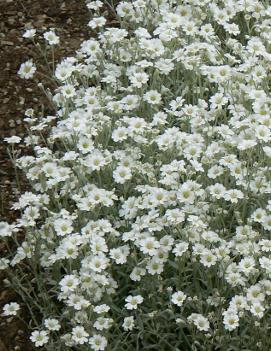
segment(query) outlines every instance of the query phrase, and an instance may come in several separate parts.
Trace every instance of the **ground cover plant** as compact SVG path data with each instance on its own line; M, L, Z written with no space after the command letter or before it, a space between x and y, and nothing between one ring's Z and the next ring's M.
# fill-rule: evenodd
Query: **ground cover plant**
M45 91L55 113L38 119L36 112L28 108L25 119L29 124L29 135L23 142L33 148L34 156L16 156L17 137L7 138L14 165L25 173L34 190L22 194L12 208L21 210L21 218L13 223L1 222L0 233L8 245L12 237L18 244L17 252L1 260L1 268L10 272L10 282L19 293L31 316L31 340L35 346L50 350L270 350L271 240L270 236L271 224L270 172L271 160L270 78L271 58L271 7L268 1L152 0L136 0L117 4L106 2L116 19L117 26L108 26L103 11L105 1L87 1L92 18L88 25L97 35L85 41L73 57L67 57L53 68L52 78L58 86L54 92ZM36 73L35 63L31 60L22 64L18 74L28 80ZM53 53L59 40L53 29L43 33L47 49ZM4 315L20 314L20 306L12 302L4 307ZM34 29L23 33L26 40L38 40ZM22 244L17 239L22 231L26 234Z

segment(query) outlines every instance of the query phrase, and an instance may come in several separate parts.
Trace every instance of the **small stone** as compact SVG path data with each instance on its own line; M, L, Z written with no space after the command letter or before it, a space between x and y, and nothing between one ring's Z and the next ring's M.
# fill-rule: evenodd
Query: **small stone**
M19 105L20 103L20 105L24 105L25 101L26 100L22 97L20 97Z
M2 42L1 40L1 45L5 45L12 46L14 45L14 43L10 41L7 41L3 40Z

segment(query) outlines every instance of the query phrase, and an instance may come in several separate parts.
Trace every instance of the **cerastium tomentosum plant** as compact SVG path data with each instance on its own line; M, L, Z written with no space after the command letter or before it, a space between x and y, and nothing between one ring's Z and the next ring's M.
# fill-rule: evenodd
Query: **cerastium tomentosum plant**
M12 272L12 282L32 312L32 342L49 350L205 350L270 350L271 252L271 144L271 99L270 95L271 41L271 7L268 1L242 0L147 0L119 2L115 9L119 26L112 27L104 15L104 1L88 1L87 5L92 15L89 25L98 35L83 42L76 54L55 65L53 78L58 86L51 99L55 109L55 115L37 119L33 110L26 111L30 135L24 139L25 144L33 146L34 156L22 156L14 161L30 181L33 191L22 194L12 208L21 210L21 218L14 223L1 222L1 237L15 237L22 231L26 237L15 254L1 260L1 267ZM19 73L23 78L31 78L36 70L34 63L29 61L21 66ZM52 29L43 36L52 48L60 41ZM5 307L4 315L15 314L19 307L13 304ZM35 30L29 30L23 36L34 40ZM19 140L7 139L12 144ZM25 273L25 265L30 273Z

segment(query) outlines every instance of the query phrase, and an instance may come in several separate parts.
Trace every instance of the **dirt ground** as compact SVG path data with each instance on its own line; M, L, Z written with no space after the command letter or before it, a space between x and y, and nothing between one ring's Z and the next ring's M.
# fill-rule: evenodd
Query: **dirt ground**
M26 130L23 121L25 110L29 108L39 111L42 105L48 103L37 86L37 80L22 80L17 74L20 64L30 58L37 59L37 55L33 50L33 46L30 41L21 37L24 31L30 28L36 28L38 33L42 33L50 28L55 28L57 33L60 37L61 42L60 47L56 49L56 60L72 54L80 46L80 42L87 38L91 34L86 25L90 19L90 13L85 5L85 0L0 0L0 124L0 220L11 222L16 218L17 213L9 208L18 195L14 171L6 151L7 145L2 141L5 137L16 135L22 136L26 134ZM28 351L33 350L28 340L28 333L23 323L14 318L1 317L3 304L13 301L19 301L15 293L5 287L4 281L5 277L2 272L0 276L0 351L11 351L15 350ZM0 255L4 254L5 248L0 242ZM27 185L22 181L22 189L27 191ZM27 314L23 313L22 318L28 319Z

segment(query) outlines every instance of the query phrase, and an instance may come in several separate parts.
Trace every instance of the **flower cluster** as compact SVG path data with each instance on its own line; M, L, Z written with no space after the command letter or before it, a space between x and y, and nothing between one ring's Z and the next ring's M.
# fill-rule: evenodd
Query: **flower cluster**
M42 302L43 324L30 337L38 347L49 343L62 344L66 350L77 346L79 350L125 350L124 345L130 345L129 350L146 350L155 344L157 350L211 350L213 345L222 350L232 344L234 349L253 349L260 339L261 350L269 350L268 325L270 316L271 286L271 185L271 118L270 76L271 66L271 8L267 1L246 0L186 0L138 0L120 2L115 9L120 26L112 28L103 15L103 1L88 1L87 5L92 14L89 26L97 32L97 37L84 41L74 57L67 58L57 65L54 76L59 86L52 96L55 115L38 118L33 111L25 117L32 134L23 141L33 148L34 156L21 156L15 164L24 171L34 191L24 193L13 207L23 212L21 218L11 225L1 222L0 235L9 237L22 230L26 233L25 240L18 248L15 256L0 262L2 267L15 267L26 260L31 267L39 267L36 288L47 292L47 302ZM21 68L19 74L28 78L34 73L34 66L30 63ZM53 31L43 36L52 45L59 43ZM240 341L237 328L245 330L246 336Z

